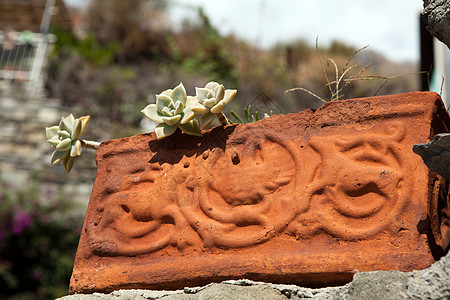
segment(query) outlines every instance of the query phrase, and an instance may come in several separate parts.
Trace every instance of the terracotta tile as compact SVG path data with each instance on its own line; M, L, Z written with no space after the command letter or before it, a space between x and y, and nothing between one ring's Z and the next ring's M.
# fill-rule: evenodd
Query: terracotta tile
M128 288L171 289L241 278L316 287L349 282L355 272L378 270L394 270L409 271L428 267L440 256L447 245L435 244L443 232L449 232L441 208L448 204L448 183L429 170L412 150L414 144L428 142L436 133L448 132L449 117L438 95L434 93L415 92L405 94L348 100L329 103L316 110L308 110L294 114L273 116L256 123L215 128L204 133L202 138L179 133L159 141L152 133L103 142L97 152L97 174L80 240L70 287L70 293L84 293Z

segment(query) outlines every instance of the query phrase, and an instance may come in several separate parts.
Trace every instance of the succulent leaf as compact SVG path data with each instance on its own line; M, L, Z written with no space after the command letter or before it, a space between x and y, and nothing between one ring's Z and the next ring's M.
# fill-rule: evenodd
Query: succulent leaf
M173 112L172 112L171 108L170 108L168 106L164 107L161 111L161 113L165 116L171 117L173 116Z
M78 139L71 147L70 154L71 157L73 157L81 155L82 150L81 149L81 143Z
M198 135L202 133L195 125L186 125L195 119L195 114L191 107L194 102L194 97L187 96L185 86L181 83L173 89L166 90L160 94L156 95L156 104L150 104L145 108L142 111L146 117L155 122L158 123L154 130L158 139L161 139L172 134L179 128L184 132L183 128Z
M225 89L223 85L220 85L216 87L214 91L215 97L217 101L217 102L223 99L224 95Z
M208 98L208 94L210 93L210 90L206 88L196 88L196 98L199 100L203 101L203 100Z
M201 115L207 113L209 110L210 109L206 107L201 104L196 104L191 107L191 111L198 115Z
M68 154L68 152L66 151L62 151L56 150L52 153L51 160L51 164L54 165L55 165L62 161Z
M157 109L157 105L155 104L149 104L142 110L141 111L146 117L153 121L157 123L161 123L163 122L161 118L158 114Z
M214 106L217 102L216 103L216 98L210 98L205 100L204 99L203 105L208 108L210 108Z
M161 94L157 95L156 96L156 103L157 109L158 111L162 111L163 108L169 106L172 101L172 100L169 96Z
M46 127L46 133L47 139L52 139L53 137L58 135L59 126L58 126L54 125L56 126Z
M207 83L205 87L206 89L214 91L215 89L219 84L217 82L212 81L208 83Z
M184 86L181 82L171 93L171 97L174 102L179 101L181 101L185 106L187 98L187 94Z
M65 130L70 133L71 133L74 120L75 120L73 115L71 113L68 117L62 118L59 126L60 128L60 130Z
M182 116L180 114L170 117L162 117L163 122L168 125L171 126L173 126L177 124L180 120Z
M237 90L226 90L224 96L223 100L220 100L224 102L224 105L228 104L235 96L237 94Z
M214 114L218 114L222 112L223 109L225 104L222 101L220 102L210 109L210 112Z
M210 112L208 112L200 116L199 121L200 129L202 129L202 130L209 126L214 119L215 119L216 115Z
M156 126L155 131L158 140L171 135L176 131L177 127L178 126L170 126L164 123L163 123Z
M56 135L54 136L50 139L47 140L48 143L55 147L58 146L58 145L61 141L58 136L59 135Z
M190 106L186 106L183 111L183 118L180 120L180 124L185 124L189 122L195 118L195 114L192 110Z
M62 140L72 137L71 136L66 130L65 130L60 130L58 131L58 135L61 141Z
M72 128L71 139L74 140L78 139L81 133L82 125L81 121L78 119L76 119L73 124Z
M64 151L69 150L71 147L72 140L69 138L65 138L67 139L62 140L56 147L57 150Z
M74 157L66 156L62 163L66 171L66 173L69 173L73 166L74 162Z
M193 120L185 124L179 124L178 127L185 133L192 135L198 136L202 136L202 134L197 121L195 120Z
M55 165L62 162L67 172L70 172L74 162L74 157L81 155L81 142L78 138L83 134L90 119L90 116L83 116L76 120L72 114L67 117L62 118L58 126L47 127L46 130L47 142L56 149L52 154L51 159L51 164Z
M217 115L221 114L224 106L230 102L232 98L236 95L237 91L235 90L225 90L225 87L221 84L216 83L218 82L210 82L203 88L196 88L196 100L193 105L192 110L196 114L202 116L208 112ZM209 123L211 116L203 117L203 120L200 120L200 128L204 128L204 124Z
M174 114L177 115L181 114L183 111L185 107L185 106L182 102L178 101L177 101L175 105L175 109Z
M173 90L174 89L168 89L164 91L160 94L162 95L165 95L170 97Z
M82 124L82 128L80 133L79 136L81 136L84 132L90 119L90 117L88 114L87 116L83 116L78 119L80 120Z

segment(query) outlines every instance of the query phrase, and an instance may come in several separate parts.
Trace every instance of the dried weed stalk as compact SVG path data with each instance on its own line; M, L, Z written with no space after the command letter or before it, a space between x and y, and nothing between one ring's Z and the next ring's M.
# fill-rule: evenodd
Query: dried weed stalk
M322 70L326 81L325 86L329 89L330 95L330 99L326 100L313 92L302 87L298 87L286 90L284 95L287 95L288 93L300 90L306 92L324 103L343 99L344 95L341 91L354 81L359 80L383 80L382 84L378 87L373 96L376 96L386 83L391 79L397 78L409 75L419 74L427 72L414 72L391 76L371 75L362 75L371 65L370 63L363 67L357 64L350 65L354 56L367 48L367 45L353 52L351 56L348 59L341 73L336 63L332 58L328 58L327 62L327 66L333 65L335 72L335 79L331 81L330 80L325 68L324 61L319 51L318 40L316 40L316 53L320 61ZM344 77L352 70L359 70L356 75L352 75L347 78Z

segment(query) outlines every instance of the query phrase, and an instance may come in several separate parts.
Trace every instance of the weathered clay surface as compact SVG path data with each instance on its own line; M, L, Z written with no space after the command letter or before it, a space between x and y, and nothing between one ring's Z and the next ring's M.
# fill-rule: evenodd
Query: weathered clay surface
M291 285L256 282L248 280L230 280L218 284L214 283L204 286L171 291L141 290L118 290L109 294L95 293L87 295L83 294L62 297L57 300L118 300L129 299L142 300L149 299L174 300L181 299L200 300L204 299L241 300L268 299L273 300L296 299L334 300L353 299L377 300L382 299L398 300L408 299L415 300L450 299L450 252L430 267L424 270L408 272L390 271L384 271L364 272L355 274L353 281L343 286L312 289Z
M410 93L399 95L333 102L315 111L311 110L285 116L276 116L251 124L220 127L205 133L203 138L177 134L159 141L151 134L103 142L97 153L98 171L84 225L71 282L70 292L110 291L120 288L176 288L239 278L317 286L349 282L355 272L378 270L409 271L429 267L448 245L436 244L435 239L447 225L439 224L439 209L429 210L429 201L447 201L447 181L429 170L411 149L414 144L428 142L434 134L448 131L449 119L438 95L434 93Z

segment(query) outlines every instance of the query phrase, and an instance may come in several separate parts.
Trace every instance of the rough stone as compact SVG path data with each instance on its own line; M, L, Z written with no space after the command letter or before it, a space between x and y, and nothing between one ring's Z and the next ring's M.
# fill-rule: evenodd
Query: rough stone
M422 13L423 18L426 20L427 28L431 34L450 47L450 0L424 0L424 9Z
M413 150L415 153L421 156L425 164L432 170L443 176L448 180L450 180L450 133L442 133L436 135L433 140L428 143L424 144L420 144L414 145Z
M79 244L70 289L70 293L108 292L120 288L174 289L230 279L246 278L269 282L289 283L312 287L343 284L350 281L355 273L379 270L413 271L428 267L443 254L449 243L448 217L442 208L448 207L448 182L428 169L412 150L414 144L427 142L437 133L448 131L450 119L437 93L414 92L405 94L332 102L317 110L309 110L295 114L273 116L255 123L221 127L205 132L203 137L194 137L179 133L159 141L153 133L103 142L97 152L97 174ZM391 272L375 286L388 291L404 288L405 283L385 284L400 272ZM359 285L355 284L351 289L361 292L364 288L362 276Z

